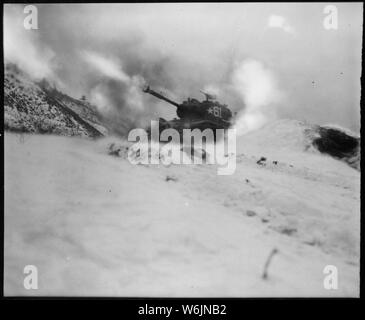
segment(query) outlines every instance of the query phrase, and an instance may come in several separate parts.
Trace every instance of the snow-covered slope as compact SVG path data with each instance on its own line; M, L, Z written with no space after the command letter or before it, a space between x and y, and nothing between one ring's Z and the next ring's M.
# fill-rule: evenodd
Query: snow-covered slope
M300 121L288 119L284 119L272 122L260 129L252 132L242 137L238 146L238 152L266 153L275 156L276 154L280 157L290 157L294 154L294 158L304 158L307 163L307 157L314 153L332 157L335 159L340 160L348 164L354 168L360 170L360 137L347 129L333 125L319 126Z
M297 142L303 137L299 134L283 140L278 138L281 132L285 136L285 123L273 125L279 133L264 137L267 129L238 138L237 172L230 176L218 176L215 165L132 165L125 157L127 143L115 138L105 138L95 141L72 138L8 133L5 137L5 259L4 282L6 295L59 295L178 296L223 296L236 297L261 296L359 296L359 272L360 172L339 161L318 152L303 151ZM37 266L39 274L39 289L31 292L23 288L23 267L30 264ZM323 285L324 277L323 270L327 264L338 267L339 290L326 290ZM274 249L278 249L269 266L267 280L262 277L265 262ZM116 150L121 149L117 156L110 155L110 146ZM260 165L256 162L262 157L267 158Z
M70 136L95 137L99 137L107 134L108 130L101 120L101 116L97 112L96 108L85 101L74 99L60 92L53 88L44 80L38 83L31 79L28 75L13 64L6 64L5 68L4 87L4 126L6 130L21 132L41 133L45 133Z

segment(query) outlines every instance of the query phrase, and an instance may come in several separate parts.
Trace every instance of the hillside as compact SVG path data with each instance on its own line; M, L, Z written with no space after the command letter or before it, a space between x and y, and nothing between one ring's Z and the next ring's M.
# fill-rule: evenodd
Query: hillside
M244 297L251 296L338 296L353 297L359 295L360 215L360 172L341 162L319 152L303 151L296 138L286 139L286 133L298 130L297 138L302 138L297 122L285 121L271 124L255 133L239 138L236 172L230 176L217 176L215 165L132 165L126 158L128 142L112 137L91 141L85 139L6 133L5 140L5 243L4 289L6 295L200 296ZM29 292L23 288L23 266L34 263L39 269L39 290ZM325 265L336 265L339 273L339 290L325 290L323 284ZM267 279L263 277L264 264L273 250L277 252L269 265ZM258 138L269 128L272 133L266 143Z
M237 168L233 175L217 176L217 165L132 165L126 157L131 144L111 135L96 107L84 100L75 99L57 90L46 81L35 82L14 65L6 65L4 84L5 156L5 242L4 289L6 295L173 296L227 296L231 297L264 296L359 296L360 218L360 137L344 128L332 125L321 126L288 119L271 122L260 129L237 138ZM23 289L23 269L28 263L39 267L39 290L34 292ZM335 265L339 271L339 290L326 291L323 286L323 270L326 265ZM277 252L269 266L267 278L263 277L264 266L271 252Z
M107 128L103 125L95 107L86 102L74 99L58 91L50 86L45 80L38 84L13 64L8 64L5 66L4 89L4 126L5 130L21 132L40 133L45 133L69 136L80 136L93 138L102 136L108 133Z
M275 156L277 153L281 158L286 155L290 158L290 154L298 153L304 156L311 154L321 154L325 157L329 156L337 160L339 160L360 171L360 136L344 128L333 125L315 125L301 121L285 119L270 122L259 130L253 131L241 137L241 142L238 146L239 151L245 152L250 151L254 153L265 153Z
M71 97L59 91L50 85L45 79L39 82L35 82L14 64L6 64L4 83L4 130L20 132L58 134L56 135L89 137L94 138L109 135L113 130L108 126L96 107L85 100L79 100ZM269 148L272 153L278 148L281 154L288 148L292 151L298 151L319 152L345 162L355 169L360 170L360 136L345 129L334 125L320 126L299 121L286 119L270 123L259 130L246 134L241 141L249 141L244 145L257 150Z

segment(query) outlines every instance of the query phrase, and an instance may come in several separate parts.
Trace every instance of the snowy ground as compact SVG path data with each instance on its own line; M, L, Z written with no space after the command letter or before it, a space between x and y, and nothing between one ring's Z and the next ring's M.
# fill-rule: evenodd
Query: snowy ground
M118 142L118 138L106 138L95 142L76 138L11 134L5 135L5 258L4 275L5 295L110 296L210 296L237 297L288 296L359 296L360 189L360 173L341 162L325 156L296 149L299 140L287 141L280 151L272 140L263 147L257 134L238 139L237 170L232 176L218 176L214 165L135 166L129 163L126 158L107 155L107 147L112 142ZM23 288L24 265L34 265L38 267L39 289L31 292ZM338 269L338 290L325 290L323 284L325 265L335 265ZM274 247L278 250L269 267L267 280L262 278L265 262ZM267 157L267 166L260 166L255 163L262 156Z

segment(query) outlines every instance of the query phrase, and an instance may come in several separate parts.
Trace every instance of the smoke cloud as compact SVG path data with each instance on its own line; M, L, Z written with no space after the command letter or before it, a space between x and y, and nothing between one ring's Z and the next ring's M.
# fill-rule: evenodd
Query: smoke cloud
M97 84L89 88L89 94L91 102L95 104L101 114L108 120L111 127L117 132L124 134L128 130L130 126L146 125L140 120L145 112L144 103L141 90L146 81L139 75L130 76L124 71L120 62L115 57L107 58L97 53L83 50L80 54L82 58L96 74L94 76L102 76Z
M236 122L237 133L242 134L259 128L269 120L272 120L276 118L276 109L278 105L283 98L283 93L279 91L274 76L271 71L264 67L264 66L261 62L250 59L239 64L233 73L232 78L233 87L240 96L246 107L244 110L239 112Z
M53 69L57 66L52 63L56 53L48 47L42 44L39 38L39 34L34 30L26 30L23 26L24 15L18 6L6 6L3 23L4 29L3 37L4 51L4 56L5 62L11 62L16 64L27 73L36 79L49 78L55 79L56 77Z
M315 13L322 15L323 8L319 5L301 5L219 4L166 4L156 4L97 4L37 5L39 30L25 30L23 26L24 14L24 5L9 4L4 6L4 47L5 61L15 63L34 78L44 78L56 84L59 89L76 98L85 95L88 100L97 106L99 111L116 133L125 134L131 128L145 126L159 117L170 119L176 117L175 108L141 91L146 82L156 91L161 91L171 99L180 102L189 97L201 99L200 89L216 95L219 101L228 105L231 110L238 113L236 126L240 134L258 128L271 119L286 117L311 121L318 124L332 122L355 129L359 127L359 83L361 60L361 33L362 19L358 5L348 6L340 4L343 22L350 21L352 26L336 31L336 37L323 29ZM291 21L290 29L296 32L283 32L279 29L286 26L285 21ZM286 19L272 19L273 13Z
M271 15L269 18L268 23L268 27L273 28L279 28L283 30L288 33L295 33L295 32L292 26L288 23L284 17L277 15Z
M118 80L124 83L128 83L130 80L129 76L122 70L122 68L118 62L104 57L93 52L88 51L84 51L80 53L83 60L84 60L102 74L112 79Z

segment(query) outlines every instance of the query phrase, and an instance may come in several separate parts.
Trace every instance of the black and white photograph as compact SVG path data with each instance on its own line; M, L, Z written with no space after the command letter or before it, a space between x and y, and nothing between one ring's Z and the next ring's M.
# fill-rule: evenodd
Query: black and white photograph
M363 2L285 3L208 3L28 3L22 4L3 4L3 53L4 117L2 137L4 146L4 246L3 297L230 298L360 298L360 153L360 124L363 22ZM179 310L157 309L141 302L138 315L157 314L173 318L173 313L207 315L218 311L208 306L191 309L188 305Z

